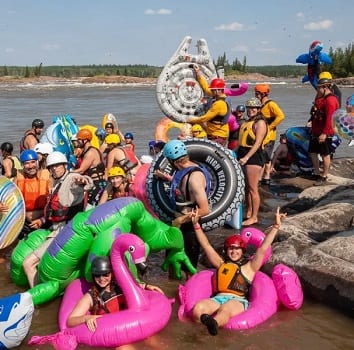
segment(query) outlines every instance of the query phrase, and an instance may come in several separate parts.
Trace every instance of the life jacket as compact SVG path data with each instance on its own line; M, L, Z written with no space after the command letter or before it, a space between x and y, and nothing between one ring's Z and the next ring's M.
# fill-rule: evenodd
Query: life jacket
M103 291L96 297L95 296L92 288L88 291L93 301L94 306L98 306L96 314L102 315L109 313L117 312L122 309L126 308L126 301L122 291L120 287L116 283L111 283L111 292Z
M255 123L256 123L260 120L264 120L266 119L262 116L257 116L254 120L245 122L241 125L239 135L239 146L251 148L254 144L256 139L256 136L254 130ZM266 144L266 135L263 140L263 141L261 146L263 150L265 144ZM267 128L268 130L268 125Z
M24 135L20 141L20 152L21 152L27 149L28 148L26 148L24 143L26 138L27 138L27 136L31 135L35 137L38 143L40 142L40 141L37 136L32 130L27 130L29 131L26 131Z
M190 201L188 188L189 182L189 178L192 173L196 171L200 171L204 174L206 181L206 193L209 197L211 186L211 177L208 171L204 166L200 164L199 166L191 166L177 171L174 175L171 183L170 194L170 199L173 209L176 210L177 206L179 211L185 207L193 205L194 203ZM180 186L182 181L185 176L188 176L186 186L186 197L184 197L181 190L180 191Z
M139 165L139 161L135 154L133 150L125 148L126 147L119 147L124 153L124 159L119 160L114 162L115 164L113 165L122 167L125 172L129 172L130 171L134 168Z
M105 171L105 167L102 154L98 149L92 146L91 145L88 149L83 152L80 158L82 163L82 160L87 152L91 149L95 149L99 154L101 162L94 167L92 167L86 170L85 174L95 180L95 181L104 179Z
M215 293L232 293L238 296L247 298L248 297L251 284L249 280L243 275L241 269L242 263L234 262L225 262L217 269L213 276L213 289Z
M232 103L230 97L225 96L227 97L223 98L219 98L217 99L224 100L227 105L227 111L225 115L221 115L217 116L208 122L211 122L209 123L223 124L227 124L232 111ZM216 100L215 98L209 98L206 104L205 105L205 109L208 110Z
M12 179L15 177L16 177L18 170L21 170L22 168L22 166L18 158L19 157L13 156L9 156L8 159L10 159L12 163L11 174L10 179ZM5 170L2 166L1 173L3 175L5 175Z
M111 193L108 197L108 200L116 199L117 198L128 197L129 195L129 184L127 184L125 188L123 193L119 191L115 188L113 188L112 195Z
M74 217L78 212L83 211L84 207L84 201L74 206L67 207L61 204L59 198L59 191L61 186L67 175L64 175L64 177L54 188L48 199L47 204L45 208L45 214L46 220L52 223L68 221Z
M47 170L39 170L36 177L32 178L26 178L22 170L19 170L16 177L17 186L18 186L24 198L25 206L26 211L31 211L43 209L45 208L47 202L47 198L49 194L49 181L50 175Z
M311 119L322 120L326 118L326 114L324 109L322 107L324 104L323 100L324 102L329 96L333 96L337 98L338 101L338 97L335 94L331 93L317 99L316 99L310 111Z

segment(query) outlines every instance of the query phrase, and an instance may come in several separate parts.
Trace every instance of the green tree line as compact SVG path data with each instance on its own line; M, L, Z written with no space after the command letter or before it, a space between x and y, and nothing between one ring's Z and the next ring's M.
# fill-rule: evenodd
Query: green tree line
M163 67L145 65L93 65L52 66L45 66L41 63L36 67L4 66L0 71L0 76L34 77L47 76L67 78L122 75L120 76L131 76L145 78L157 78L162 71ZM223 67L226 75L250 73L259 73L271 77L286 77L290 78L304 75L307 70L306 65L286 65L274 66L270 65L264 66L248 66L246 55L241 60L236 57L231 61L226 57L225 53L218 57L214 62L215 67ZM329 54L333 61L331 65L323 65L322 70L327 70L331 72L335 78L344 78L354 76L354 44L350 43L345 49L339 48L335 50L331 47L329 50Z

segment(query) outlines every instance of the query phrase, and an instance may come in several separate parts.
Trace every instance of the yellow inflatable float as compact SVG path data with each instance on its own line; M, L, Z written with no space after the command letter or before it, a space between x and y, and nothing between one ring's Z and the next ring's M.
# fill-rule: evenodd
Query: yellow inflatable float
M157 125L155 131L155 140L158 141L168 142L169 138L168 133L171 129L176 128L180 130L180 135L183 137L192 137L192 125L188 123L182 123L176 122L170 119L171 118L163 117Z

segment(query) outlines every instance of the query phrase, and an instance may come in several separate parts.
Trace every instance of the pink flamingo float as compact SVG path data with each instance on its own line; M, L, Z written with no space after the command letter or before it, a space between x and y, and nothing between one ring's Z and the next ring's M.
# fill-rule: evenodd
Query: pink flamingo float
M117 237L112 246L110 257L112 263L114 275L126 298L127 309L104 315L98 319L98 326L95 332L90 332L85 323L68 329L66 325L67 318L78 301L90 286L87 281L80 279L75 280L66 288L59 312L59 323L60 333L43 337L32 337L30 344L42 344L49 341L62 350L75 350L78 343L98 347L116 347L142 340L158 332L165 327L169 320L171 315L173 299L169 299L164 295L157 292L141 289L131 274L127 266L126 259L130 259L132 263L137 264L145 261L146 245L138 236L131 234L124 234Z

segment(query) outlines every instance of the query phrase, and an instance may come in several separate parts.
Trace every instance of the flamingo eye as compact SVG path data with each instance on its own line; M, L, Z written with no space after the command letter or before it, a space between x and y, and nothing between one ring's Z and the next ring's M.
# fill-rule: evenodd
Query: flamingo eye
M136 249L135 246L129 246L129 249L128 249L130 253L133 253L135 250Z
M249 238L253 235L251 233L250 231L246 231L245 234L246 237Z

